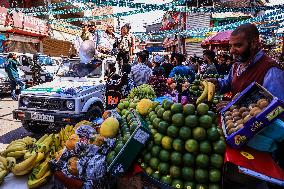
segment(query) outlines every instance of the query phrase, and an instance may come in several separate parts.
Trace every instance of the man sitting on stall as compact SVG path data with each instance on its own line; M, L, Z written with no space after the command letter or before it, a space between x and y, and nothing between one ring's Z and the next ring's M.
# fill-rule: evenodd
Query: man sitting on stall
M252 24L243 24L235 29L232 33L229 42L231 46L230 53L234 56L235 62L232 67L228 76L226 79L220 79L217 83L220 90L225 93L226 92L232 91L234 95L242 91L253 82L255 81L257 82L269 91L275 96L284 101L284 72L276 61L265 54L261 47L259 36L259 32L256 26Z

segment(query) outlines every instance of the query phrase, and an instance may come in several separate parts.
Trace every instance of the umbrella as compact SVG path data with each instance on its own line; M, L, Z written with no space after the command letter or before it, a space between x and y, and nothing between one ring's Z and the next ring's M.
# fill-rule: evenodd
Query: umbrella
M232 32L232 30L226 30L228 31L223 31L219 32L216 34L205 39L201 44L201 46L205 46L213 44L228 44L229 42L230 37Z

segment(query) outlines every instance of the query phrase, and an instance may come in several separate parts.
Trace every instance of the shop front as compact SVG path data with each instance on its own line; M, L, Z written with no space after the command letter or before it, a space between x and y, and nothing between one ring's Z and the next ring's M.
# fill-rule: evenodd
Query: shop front
M8 10L1 7L0 12L2 11L2 23L4 22L5 33L6 37L5 48L4 52L10 52L33 53L42 52L41 45L41 41L44 37L48 36L48 29L47 22L38 18L24 15L23 13L13 11L10 15L4 18L3 13ZM5 22L3 21L5 18Z

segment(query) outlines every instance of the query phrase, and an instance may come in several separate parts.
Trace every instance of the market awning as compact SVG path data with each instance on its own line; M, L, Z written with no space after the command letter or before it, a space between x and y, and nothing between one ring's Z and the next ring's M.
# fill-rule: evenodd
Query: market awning
M224 44L228 44L229 42L230 37L232 32L232 30L228 30L226 31L218 32L218 33L205 39L201 44L202 47L214 44L218 44L220 45Z

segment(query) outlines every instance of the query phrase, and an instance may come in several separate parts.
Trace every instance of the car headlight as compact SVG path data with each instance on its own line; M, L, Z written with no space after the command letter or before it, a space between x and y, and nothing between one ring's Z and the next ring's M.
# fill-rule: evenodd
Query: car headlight
M23 105L27 106L29 103L30 102L28 97L23 97L22 100Z
M68 100L67 99L66 104L67 109L71 110L75 109L75 102L70 100Z

